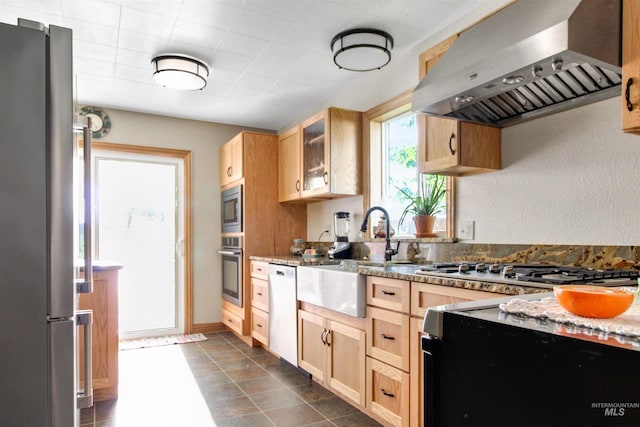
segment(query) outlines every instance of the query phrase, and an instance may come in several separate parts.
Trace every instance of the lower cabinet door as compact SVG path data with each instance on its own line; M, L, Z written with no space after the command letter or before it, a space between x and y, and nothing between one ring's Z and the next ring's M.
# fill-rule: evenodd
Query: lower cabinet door
M368 307L368 315L370 319L369 326L369 333L367 337L367 354L379 360L405 371L409 371L409 315L372 307Z
M222 311L222 321L228 328L241 335L243 334L243 319L228 311L224 309Z
M367 357L367 405L374 414L383 419L392 426L402 427L409 426L409 375L405 372L370 357Z
M333 321L327 320L329 332L326 340L329 353L327 373L327 380L329 387L338 392L354 403L364 407L366 395L366 343L365 339L366 333L362 330Z
M324 375L326 363L325 337L328 333L325 327L325 322L323 317L302 310L298 310L298 361L299 367L307 371L320 382L324 382Z
M259 309L252 307L251 316L251 333L252 337L263 344L267 346L269 345L269 318L267 313Z

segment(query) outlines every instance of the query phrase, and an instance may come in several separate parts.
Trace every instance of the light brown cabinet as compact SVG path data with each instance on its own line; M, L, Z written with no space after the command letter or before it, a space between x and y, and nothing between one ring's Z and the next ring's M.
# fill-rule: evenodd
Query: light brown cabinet
M423 115L418 115L417 121L418 127L418 172L425 173L452 176L469 175L501 169L501 129L489 126L464 122L457 120ZM424 78L456 39L455 35L422 53L419 58L419 79Z
M281 202L289 201L326 199L361 194L361 165L362 113L338 108L329 108L304 121L297 127L280 136L279 141L279 198Z
M93 310L92 336L92 364L94 399L96 402L115 399L118 397L118 353L119 345L118 322L118 277L120 266L94 268L93 275L93 292L89 294L78 294L78 309L83 310ZM82 365L83 360L82 351L83 346L81 342L79 346L80 355L78 359ZM84 372L81 365L80 372Z
M408 426L410 422L409 411L410 362L409 319L411 283L407 281L373 276L367 276L367 318L368 322L367 339L367 407L371 414L386 424L393 426Z
M244 327L245 323L243 318L239 315L228 309L223 305L222 314L222 321L225 326L231 330L239 335L244 335Z
M367 275L367 387L366 409L371 415L385 425L394 426L423 426L423 356L420 343L423 319L428 307L465 301L497 297L495 293L465 289L420 282L415 282Z
M301 148L300 127L296 126L278 137L278 197L280 202L283 202L300 199L302 187L301 180L302 171L301 168Z
M636 0L624 0L623 5L622 48L622 127L624 132L640 134L640 27L638 23L640 19L640 3Z
M424 148L418 151L420 156L418 163L419 172L443 175L460 176L492 171L501 169L501 129L494 127L445 118L427 116L426 121L426 139L420 142Z
M222 299L222 323L249 345L266 345L268 327L261 321L262 329L252 319L256 313L254 309L262 310L263 314L268 314L268 309L255 300L252 285L255 279L264 281L263 286L268 281L268 264L259 262L252 263L251 257L288 253L293 239L306 236L306 206L301 204L283 204L278 202L278 176L275 172L278 164L278 135L252 132L241 132L222 147L221 153L228 149L233 159L239 166L231 166L231 176L226 177L224 164L221 156L221 175L234 181L226 182L221 178L221 191L239 184L243 185L242 198L242 233L223 234L223 238L229 235L241 237L243 246L242 259L242 296L241 307Z
M333 316L326 310L315 313L301 309L298 313L298 363L300 367L308 372L319 382L353 403L365 408L365 374L366 364L365 337L367 333L357 325L349 324L343 316L340 322L334 318L324 316Z
M405 371L409 371L409 315L373 307L368 307L368 316L370 320L370 328L367 337L367 354L376 359L401 369Z
M410 417L412 426L424 426L423 400L424 394L423 383L423 355L420 341L423 334L422 327L424 316L429 307L460 302L499 297L495 293L451 287L419 282L411 282L411 318L409 322L410 351L410 370L411 374L410 389Z
M267 346L269 345L269 304L268 263L260 261L252 260L250 268L251 272L251 276L250 280L251 284L251 336L258 341Z
M239 134L220 148L219 153L220 168L219 173L220 185L222 186L238 180L243 177L243 134Z
M367 404L371 412L389 425L395 427L405 427L410 425L409 408L410 393L409 388L410 378L408 373L377 360L371 357L367 357Z

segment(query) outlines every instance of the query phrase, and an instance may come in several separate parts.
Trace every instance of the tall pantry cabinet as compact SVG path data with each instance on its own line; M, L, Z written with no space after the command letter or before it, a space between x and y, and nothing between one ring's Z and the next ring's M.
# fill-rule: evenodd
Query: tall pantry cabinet
M294 238L306 238L306 205L287 205L278 203L278 144L278 135L249 132L242 132L220 148L220 190L243 184L242 203L243 210L242 214L243 228L241 233L223 233L222 236L241 236L243 241L243 287L242 308L222 299L222 317L224 324L251 345L255 345L251 337L251 265L249 257L270 255L287 254ZM221 276L214 279L220 282Z

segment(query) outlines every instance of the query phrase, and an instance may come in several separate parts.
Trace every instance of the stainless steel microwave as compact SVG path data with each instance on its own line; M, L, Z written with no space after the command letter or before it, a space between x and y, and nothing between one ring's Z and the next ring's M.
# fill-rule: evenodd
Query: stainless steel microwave
M238 185L222 191L221 209L222 213L221 216L221 233L229 233L242 232L242 185Z

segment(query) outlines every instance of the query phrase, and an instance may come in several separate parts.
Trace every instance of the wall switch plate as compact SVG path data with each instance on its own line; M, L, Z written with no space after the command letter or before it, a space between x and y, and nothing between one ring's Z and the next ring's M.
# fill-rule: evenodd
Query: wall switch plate
M474 238L474 226L475 222L473 221L461 221L460 224L459 237L462 239L473 240Z

